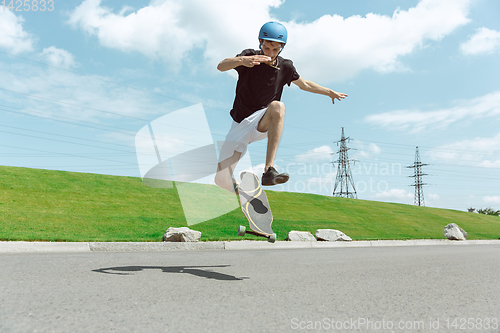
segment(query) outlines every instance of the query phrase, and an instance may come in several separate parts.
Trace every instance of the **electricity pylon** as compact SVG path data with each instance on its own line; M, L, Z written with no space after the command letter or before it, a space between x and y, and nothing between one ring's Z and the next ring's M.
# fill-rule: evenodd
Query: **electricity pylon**
M422 172L422 166L425 166L429 164L423 164L420 160L419 150L417 145L415 156L415 160L413 165L406 167L414 169L414 175L408 177L415 178L414 184L410 186L415 186L414 205L425 206L423 190L423 185L428 185L422 181L422 176L428 175L423 173Z
M350 166L350 162L353 160L349 160L347 151L351 149L347 147L347 141L350 141L350 138L345 138L344 133L344 129L342 126L342 135L341 140L336 142L338 146L340 142L340 147L338 153L339 157L337 161L332 163L338 163L338 167L335 184L333 192L333 196L343 197L348 198L353 198L357 199L357 195L352 176ZM349 191L349 183L353 190Z

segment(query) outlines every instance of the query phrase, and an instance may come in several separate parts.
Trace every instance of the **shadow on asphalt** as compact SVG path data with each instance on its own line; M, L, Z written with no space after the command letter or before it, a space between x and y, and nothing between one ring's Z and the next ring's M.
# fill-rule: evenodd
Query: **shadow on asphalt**
M227 267L230 265L218 265L216 266L169 266L165 267L159 266L134 266L114 267L97 269L91 271L99 273L118 275L131 275L130 272L139 272L145 270L151 270L158 269L165 273L178 273L189 274L200 277L211 279L227 281L232 281L248 279L247 277L240 278L230 275L222 273L212 271L211 268L216 268Z

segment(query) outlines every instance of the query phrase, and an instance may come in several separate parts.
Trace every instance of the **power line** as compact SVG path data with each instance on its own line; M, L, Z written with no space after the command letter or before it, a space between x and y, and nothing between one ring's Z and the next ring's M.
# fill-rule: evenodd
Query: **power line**
M84 139L72 136L65 135L52 133L41 131L5 125L0 125L2 127L37 133L54 136L59 137L91 142L99 143L127 148L131 148L130 146L114 143L108 143L101 141L89 139ZM130 153L135 153L135 151L126 151L124 150L105 147L93 146L84 144L65 141L36 136L18 133L0 130L0 132L28 137L38 138L71 144L84 145L98 148L114 150L116 151Z
M193 103L190 101L184 100L163 94L154 91L150 91L130 86L109 80L78 72L50 65L45 63L39 62L5 53L0 51L0 52L5 54L9 56L16 57L24 60L59 69L68 72L100 81L113 84L124 87L147 93L158 95L174 100L180 101L188 103ZM448 152L455 152L484 155L493 156L500 156L500 155L487 153L482 154L477 152L439 148L429 148L434 149L441 151ZM116 113L108 111L89 108L75 104L71 104L67 103L69 105L93 110L107 113L114 114L121 117L126 117L143 121L150 121L140 118L130 117ZM365 142L372 143L376 143L382 145L401 147L402 149L410 145L399 144L376 141L365 141ZM320 133L329 134L318 130L317 129L298 127L299 126L286 125L292 128L318 133ZM296 148L300 145L305 145L308 143L300 143L302 144L286 146L288 145L285 145L281 147L291 151L302 151ZM44 98L38 96L12 91L11 92L23 94L29 96L36 98ZM469 166L472 168L482 168L489 169L488 167L474 166ZM219 111L227 112L226 110L222 110L214 108L207 108ZM449 166L460 167L467 167L465 166L455 165L449 164ZM50 100L51 102L64 103L60 101L54 100ZM113 127L111 126L105 125L94 123L92 123L101 126ZM403 154L393 153L386 153L389 154L394 154L400 156ZM84 126L84 125L73 123L72 124L79 126ZM85 126L90 128L98 128L91 126ZM22 135L24 134L12 133L18 135ZM94 140L86 140L90 141L99 142ZM132 133L134 131L125 130ZM53 121L58 121L53 119L49 119ZM293 155L284 155L286 157ZM72 120L72 118L66 118ZM84 140L83 138L78 140ZM111 154L107 155L111 157ZM8 112L13 112L9 111L5 110ZM5 89L3 90L10 91Z
M130 165L135 165L135 163L133 164L129 162L125 162L94 157L86 156L82 156L70 153L55 152L29 148L12 146L10 145L6 145L0 144L0 147L4 147L18 149L32 151L40 153L46 153L50 154L59 155L70 157L74 157L81 158L97 160L111 162L118 163L122 163Z
M25 109L2 105L1 106L10 108L18 110L18 111L9 110L4 109L0 108L0 111L12 113L19 115L39 118L40 119L57 122L69 124L77 126L106 131L113 133L112 129L118 130L122 133L126 135L132 135L136 137L145 138L150 138L149 136L139 135L135 130L133 131L125 128L109 125L100 124L100 123L78 120L78 122L90 124L100 126L100 127L82 124L71 121L67 121L56 119L51 118L53 117L62 119L75 120L75 118L66 117L62 116L58 116L47 113L37 111L33 110ZM191 141L185 141L184 143L186 146L197 147L197 145L189 143ZM157 138L157 142L163 143L167 142L161 138ZM19 110L29 111L30 113L19 112ZM33 113L40 114L39 116L32 114ZM52 117L50 118L44 117L43 115ZM110 129L102 128L104 127L108 127ZM172 127L176 127L177 126L169 125ZM85 139L79 139L82 140L87 140ZM185 128L179 127L183 129Z
M164 94L154 91L147 90L124 84L111 80L100 78L93 75L86 74L73 70L56 66L43 62L0 51L0 53L4 54L7 56L20 59L26 61L60 70L99 81L147 93L169 98L169 99L191 104L195 102ZM43 99L54 102L92 110L143 121L149 121L144 119L123 115L109 111L95 109L79 105L67 103L61 101L53 100L30 94L23 93L1 88L0 89L11 92L31 96L35 98ZM439 150L450 152L456 152L474 154L484 155L487 153L479 153L476 151L469 151L420 146L423 148ZM375 143L394 146L409 147L410 145L390 143L386 142L367 140L352 140L355 141L362 141L370 143ZM330 135L328 132L318 131L318 128L313 129L290 125L287 125L287 127ZM206 108L227 113L227 110L205 106ZM500 156L500 154L494 154L488 153L489 156Z
M93 75L86 74L72 70L52 65L42 62L22 57L4 52L0 51L2 53L8 56L17 58L34 63L61 70L67 72L79 75L80 76L90 78L99 81L112 84L123 87L160 96L169 98L169 99L191 104L195 103L195 102L184 100L177 97L174 97L160 93L155 91L151 91L131 86L116 82L112 80L109 80L93 76ZM220 111L220 109L210 108L215 110Z

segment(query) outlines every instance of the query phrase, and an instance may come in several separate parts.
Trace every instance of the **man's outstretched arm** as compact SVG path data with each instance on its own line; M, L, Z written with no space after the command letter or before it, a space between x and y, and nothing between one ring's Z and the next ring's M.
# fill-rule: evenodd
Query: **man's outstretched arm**
M230 70L242 65L248 67L253 67L262 63L270 62L272 60L270 57L263 55L255 55L251 56L242 56L231 58L227 58L223 60L218 64L217 69L223 72L229 70Z
M303 79L301 76L300 78L291 82L296 85L302 90L307 91L313 93L329 96L332 100L333 103L335 103L335 99L339 100L339 101L343 99L348 96L347 94L336 92L331 89L322 86L312 81Z

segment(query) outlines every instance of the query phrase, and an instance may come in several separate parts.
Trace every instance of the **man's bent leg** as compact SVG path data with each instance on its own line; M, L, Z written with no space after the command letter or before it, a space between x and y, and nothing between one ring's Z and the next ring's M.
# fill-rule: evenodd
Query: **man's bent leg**
M233 155L229 158L223 161L219 162L217 172L215 178L215 183L220 187L232 193L236 193L235 188L236 181L233 179L232 174L235 168L242 156L242 153L235 151Z
M269 106L266 112L260 121L257 130L261 132L268 132L268 142L266 158L266 163L264 171L265 173L269 167L273 166L282 132L284 124L285 111L285 107L283 102L277 101L273 101Z

